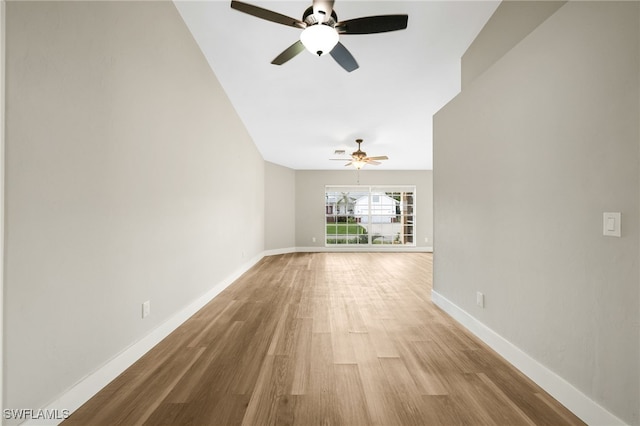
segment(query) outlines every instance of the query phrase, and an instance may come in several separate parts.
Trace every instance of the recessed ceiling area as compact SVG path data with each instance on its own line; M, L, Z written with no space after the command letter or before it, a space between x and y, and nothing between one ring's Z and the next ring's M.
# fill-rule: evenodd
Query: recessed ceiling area
M347 155L357 149L355 139L363 139L362 149L370 156L389 156L380 166L365 166L377 170L432 170L432 115L460 92L460 58L498 6L500 1L372 1L336 0L334 8L339 20L386 14L405 14L409 15L407 30L361 35L341 35L340 40L358 62L359 68L349 74L328 55L318 57L305 51L282 65L272 65L271 61L299 38L301 30L261 19L232 9L229 1L175 1L176 6L265 160L294 169L324 170L343 169L346 162L332 161L335 150L344 150ZM246 1L251 4L299 19L312 1Z

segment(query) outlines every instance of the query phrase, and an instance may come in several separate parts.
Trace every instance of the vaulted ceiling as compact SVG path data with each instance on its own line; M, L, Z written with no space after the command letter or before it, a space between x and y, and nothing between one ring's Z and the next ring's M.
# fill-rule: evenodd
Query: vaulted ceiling
M298 39L301 30L260 19L230 8L230 1L179 1L175 4L265 160L295 169L343 169L350 153L356 149L355 138L365 139L361 149L371 156L387 155L390 159L375 168L381 170L432 170L432 116L460 91L460 58L498 6L499 1L388 1L336 0L334 7L339 20L386 14L409 14L408 25L406 30L376 34L340 36L340 40L356 59L360 67L349 74L328 55L319 57L305 51L279 67L269 62ZM246 1L251 4L299 19L312 1ZM345 150L345 155L334 154L336 150ZM331 161L334 157L345 161Z

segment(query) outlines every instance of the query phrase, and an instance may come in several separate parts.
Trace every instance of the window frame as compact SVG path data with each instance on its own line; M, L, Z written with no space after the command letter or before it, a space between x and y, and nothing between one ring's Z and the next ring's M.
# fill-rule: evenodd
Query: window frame
M416 204L417 196L416 185L325 185L324 246L328 248L344 247L353 249L358 247L396 249L400 247L417 247L416 217L417 213ZM388 195L390 193L406 193L411 202L394 199L398 202L394 212L383 211L387 205L372 206L373 196ZM389 218L389 224L399 223L399 231L394 234L369 232L369 229L381 229L386 222L384 218ZM367 215L357 214L356 203L365 196L369 197L366 207ZM338 233L338 223L345 223L347 234ZM336 223L336 234L331 234L327 232L330 223ZM347 202L341 202L337 198L337 193L346 194ZM356 198L347 196L349 194L363 194ZM363 242L363 235L367 235L366 242ZM344 235L344 238L335 238L339 235ZM364 228L365 232L361 233L360 228ZM382 242L374 242L380 238ZM361 220L366 217L366 222Z

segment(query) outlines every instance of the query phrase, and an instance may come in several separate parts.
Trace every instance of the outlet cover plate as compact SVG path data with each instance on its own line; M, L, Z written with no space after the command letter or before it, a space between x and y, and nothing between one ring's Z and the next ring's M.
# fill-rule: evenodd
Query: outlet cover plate
M146 318L150 313L150 301L145 301L142 305L142 318Z

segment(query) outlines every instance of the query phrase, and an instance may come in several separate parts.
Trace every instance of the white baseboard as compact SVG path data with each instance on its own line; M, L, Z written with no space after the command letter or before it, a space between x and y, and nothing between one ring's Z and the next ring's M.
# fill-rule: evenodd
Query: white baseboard
M269 256L293 253L297 252L297 248L295 247L291 247L282 249L267 250L264 252L264 256Z
M351 246L341 247L311 246L309 247L291 247L283 249L269 250L265 251L263 255L268 256L292 253L335 252L433 252L433 247L409 247L405 246L391 247L383 246L385 247L365 247Z
M64 407L67 414L71 414L156 345L203 307L216 296L263 258L263 254L261 253L240 266L237 270L209 290L138 341L134 343L97 370L81 380L41 411L51 413L61 413L60 407ZM45 420L41 419L34 419L26 421L22 425L53 425L61 423L63 418Z
M400 246L384 246L380 247L372 246L361 247L357 246L346 246L342 247L340 246L330 247L322 246L300 247L295 248L295 252L433 252L433 247L424 247L404 246L398 245Z
M479 338L547 392L587 424L594 426L609 426L626 425L623 421L616 417L555 373L531 357L520 349L443 296L432 290L432 301L467 329Z

